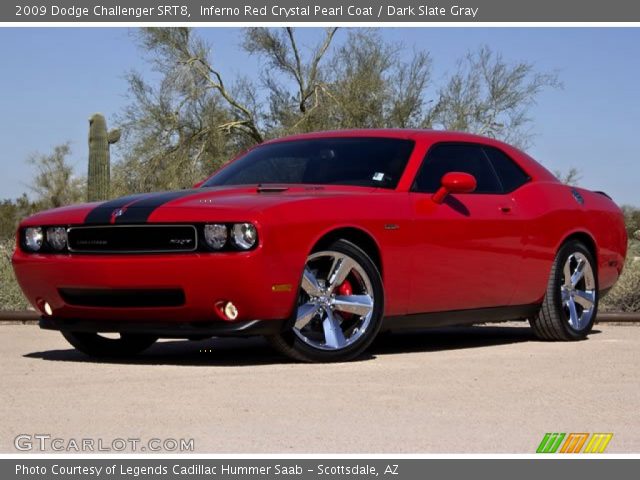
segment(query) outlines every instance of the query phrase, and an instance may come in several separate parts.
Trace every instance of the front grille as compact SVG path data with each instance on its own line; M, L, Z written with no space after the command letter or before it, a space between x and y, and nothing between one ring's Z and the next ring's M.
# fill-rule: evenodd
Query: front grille
M69 229L68 236L69 251L73 253L150 253L189 252L197 250L197 232L195 226L191 225L112 225L110 226L101 226L73 227Z
M143 308L166 307L176 307L184 305L185 301L185 295L183 289L97 289L75 288L60 288L59 293L62 298L67 305L90 307L123 308Z

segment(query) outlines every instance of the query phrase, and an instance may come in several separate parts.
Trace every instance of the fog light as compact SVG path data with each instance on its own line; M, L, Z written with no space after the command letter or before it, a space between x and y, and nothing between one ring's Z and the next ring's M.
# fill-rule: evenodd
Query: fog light
M49 302L44 302L43 307L44 313L48 316L52 316L53 314L52 308L51 308L50 304L47 303Z
M238 316L238 311L235 305L231 302L226 302L223 310L226 317L231 320L235 320Z

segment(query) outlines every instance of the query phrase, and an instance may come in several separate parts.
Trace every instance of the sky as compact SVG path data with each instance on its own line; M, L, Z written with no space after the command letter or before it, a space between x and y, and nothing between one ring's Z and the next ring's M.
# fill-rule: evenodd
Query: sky
M533 141L527 152L551 170L565 171L576 166L582 173L581 186L607 192L620 204L640 205L640 162L638 144L640 133L640 29L626 28L387 28L381 30L385 39L404 43L408 55L415 48L429 51L433 61L433 80L438 83L454 70L457 58L486 44L510 61L524 61L534 64L537 71L556 72L564 87L543 92L531 110ZM103 113L112 125L128 102L125 74L135 69L149 76L150 68L136 44L132 28L0 28L0 198L14 198L27 191L32 171L26 160L32 153L50 153L54 146L70 140L72 148L71 160L79 176L86 174L88 119L94 111ZM218 27L195 29L213 45L214 63L228 79L242 74L255 78L263 68L256 59L241 51L242 30ZM323 29L306 28L298 30L303 45L312 46ZM115 148L111 161L119 157Z

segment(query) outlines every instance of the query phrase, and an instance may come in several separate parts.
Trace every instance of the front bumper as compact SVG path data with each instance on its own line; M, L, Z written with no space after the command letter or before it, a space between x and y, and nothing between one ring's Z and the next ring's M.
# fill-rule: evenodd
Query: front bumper
M257 319L269 321L289 318L293 307L301 273L293 266L295 262L282 262L280 258L273 258L260 249L248 252L135 255L59 255L29 254L17 249L12 261L18 282L29 301L44 315L43 304L48 303L56 320L91 321L112 322L117 325L151 322L169 325L218 322L224 321L215 305L222 301L232 301L240 312L234 323L251 322ZM178 305L141 307L104 304L93 306L71 304L69 298L62 295L66 290L154 291L181 290L185 299ZM289 289L280 286L290 285Z

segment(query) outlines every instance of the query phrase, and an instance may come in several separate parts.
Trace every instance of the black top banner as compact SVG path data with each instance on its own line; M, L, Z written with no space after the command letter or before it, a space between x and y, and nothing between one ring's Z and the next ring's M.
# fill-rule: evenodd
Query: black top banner
M206 22L216 24L237 22L242 24L276 22L282 23L319 22L331 24L342 23L378 23L441 22L445 23L510 22L640 22L640 2L625 0L609 0L605 2L594 0L561 1L553 0L520 1L508 0L467 0L455 1L435 0L431 1L405 0L213 0L180 1L144 0L59 0L55 1L35 0L15 0L15 2L0 2L0 22L31 23L37 22L74 23L88 22L177 23Z

